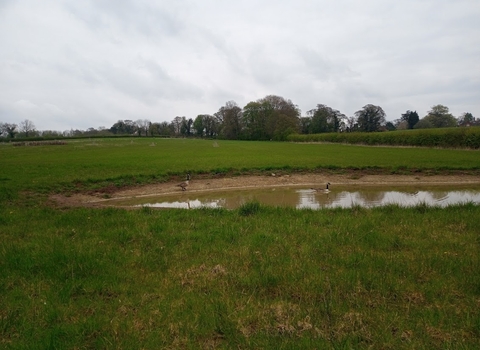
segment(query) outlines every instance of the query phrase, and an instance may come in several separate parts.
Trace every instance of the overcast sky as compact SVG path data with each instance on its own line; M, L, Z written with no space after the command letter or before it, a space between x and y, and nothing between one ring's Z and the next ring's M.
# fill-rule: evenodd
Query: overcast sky
M474 0L291 0L174 0L0 0L0 122L19 123L26 119L32 120L38 130L65 130L110 127L119 119L147 119L153 122L172 121L176 115L194 119L198 114L213 114L228 101L234 100L240 107L271 94L289 99L301 109L303 115L318 104L325 104L350 116L367 104L380 105L387 114L387 120L397 119L408 110L416 110L422 118L434 104L445 104L455 117L467 111L480 119L480 0Z

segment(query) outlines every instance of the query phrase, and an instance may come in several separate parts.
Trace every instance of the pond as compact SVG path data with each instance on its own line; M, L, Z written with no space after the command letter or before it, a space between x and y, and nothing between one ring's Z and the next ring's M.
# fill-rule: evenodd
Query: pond
M318 192L310 188L300 187L276 187L259 189L227 190L211 192L184 192L174 195L150 196L107 200L102 203L106 205L125 207L139 207L195 209L204 207L234 209L248 202L257 201L262 204L270 206L293 207L299 209L316 209L340 207L346 208L354 206L373 207L394 204L402 206L413 206L421 204L432 206L444 206L470 202L480 204L480 185L456 186L437 186L390 186L386 187L372 186L342 186L331 189L329 193Z

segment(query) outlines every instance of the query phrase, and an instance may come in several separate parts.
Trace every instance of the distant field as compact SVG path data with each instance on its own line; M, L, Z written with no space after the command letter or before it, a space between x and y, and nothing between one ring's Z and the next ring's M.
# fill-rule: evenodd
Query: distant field
M56 184L87 180L98 181L131 176L146 177L160 177L170 174L182 174L187 170L195 172L210 172L231 170L238 171L253 169L273 169L362 168L385 168L391 170L402 168L439 170L452 169L480 169L480 155L478 151L422 148L366 147L337 144L303 144L278 142L214 141L210 140L180 139L122 138L124 139L111 139L73 140L64 145L22 146L0 145L0 182L10 188L26 188L31 189L55 186Z
M224 172L234 175L250 171L280 169L287 171L323 169L342 172L346 169L370 169L391 173L422 170L430 174L480 170L480 151L414 148L370 147L335 144L310 144L169 139L126 138L118 139L71 140L65 145L19 146L0 144L0 348L11 349L415 349L480 349L480 240L479 236L480 206L468 204L443 208L430 208L425 205L409 208L400 207L333 209L315 211L265 207L253 201L233 211L213 209L176 210L58 207L47 199L53 190L89 190L89 184L106 186L161 181L172 175L184 175L187 171L210 174Z

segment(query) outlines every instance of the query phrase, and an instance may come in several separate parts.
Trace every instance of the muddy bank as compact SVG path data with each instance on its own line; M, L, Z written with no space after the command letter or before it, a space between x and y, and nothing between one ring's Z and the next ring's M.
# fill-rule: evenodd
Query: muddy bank
M288 174L284 175L272 173L267 175L245 176L230 176L219 178L197 179L193 175L186 190L192 192L216 191L227 189L247 189L288 186L300 186L323 187L329 181L332 187L343 185L383 186L388 185L443 185L448 184L457 185L480 184L480 175L421 175L387 175L343 174ZM181 187L177 186L180 181L170 182L126 188L113 191L84 194L62 195L55 195L50 198L58 205L65 206L96 206L106 199L148 196L169 195L182 192Z

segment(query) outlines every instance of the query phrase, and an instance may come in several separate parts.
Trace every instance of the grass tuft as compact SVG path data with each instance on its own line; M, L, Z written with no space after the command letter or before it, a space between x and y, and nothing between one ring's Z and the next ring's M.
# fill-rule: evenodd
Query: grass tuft
M238 211L239 215L244 216L250 216L256 214L260 211L261 207L261 205L258 201L254 200L255 201L248 202L242 205L238 208Z

